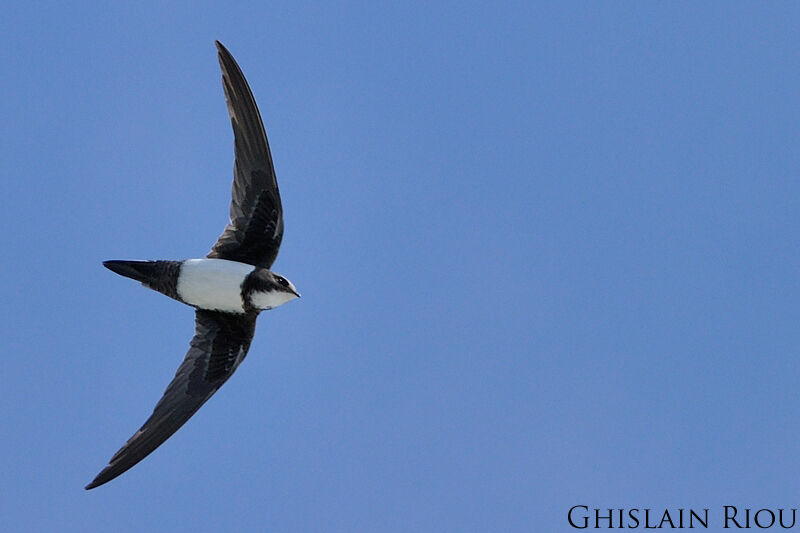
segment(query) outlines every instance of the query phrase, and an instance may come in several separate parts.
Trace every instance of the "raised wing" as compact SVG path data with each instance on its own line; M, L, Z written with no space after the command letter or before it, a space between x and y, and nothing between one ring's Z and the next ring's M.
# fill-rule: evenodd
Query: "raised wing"
M232 56L222 44L216 41L227 105L234 133L235 157L230 221L207 257L226 259L269 268L277 256L283 234L283 221L281 201L268 142L259 111L244 75Z
M183 425L225 382L230 377L246 355L254 333L256 317L248 315L235 315L210 311L198 310L196 314L196 331L184 360L156 406L153 413L143 425L110 460L108 464L86 488L91 489L110 481L135 465L157 448Z

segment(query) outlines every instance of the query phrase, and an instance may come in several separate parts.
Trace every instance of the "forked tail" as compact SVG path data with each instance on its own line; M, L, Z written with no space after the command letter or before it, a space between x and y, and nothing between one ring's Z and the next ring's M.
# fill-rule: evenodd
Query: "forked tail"
M153 281L157 278L160 270L162 270L158 265L159 261L137 261L115 260L103 261L103 265L107 268L118 274L149 285Z
M105 267L120 275L139 281L145 286L162 293L170 297L181 301L177 293L177 283L182 261L166 261L162 260L152 261L109 260L102 263Z

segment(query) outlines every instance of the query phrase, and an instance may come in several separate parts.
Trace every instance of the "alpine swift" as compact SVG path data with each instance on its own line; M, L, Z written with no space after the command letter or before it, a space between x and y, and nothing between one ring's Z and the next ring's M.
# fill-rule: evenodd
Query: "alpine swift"
M103 265L118 274L139 281L145 286L195 308L195 333L185 358L146 422L110 460L108 464L85 489L92 489L117 477L145 458L181 427L228 379L246 356L254 334L256 319L261 311L271 309L300 296L292 282L268 269L277 257L284 230L281 201L268 142L259 111L244 75L227 49L217 41L218 57L221 68L223 86L234 134L235 159L229 222L207 256L201 259L140 261L111 260Z

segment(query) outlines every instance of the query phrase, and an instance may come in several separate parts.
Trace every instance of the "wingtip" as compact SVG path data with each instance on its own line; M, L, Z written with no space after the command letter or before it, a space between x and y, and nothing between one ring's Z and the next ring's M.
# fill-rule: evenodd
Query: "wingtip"
M223 44L219 41L215 39L215 43L218 53L218 60L224 76L225 72L229 70L229 65L231 61L234 61L231 54Z
M91 482L84 487L87 491L95 488L105 484L112 480L123 472L113 473L109 472L111 465L108 466L101 471Z

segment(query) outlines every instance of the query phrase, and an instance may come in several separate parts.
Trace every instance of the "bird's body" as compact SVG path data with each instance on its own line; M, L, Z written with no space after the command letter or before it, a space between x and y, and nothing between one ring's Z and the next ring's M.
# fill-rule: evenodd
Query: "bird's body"
M235 261L210 258L200 258L180 261L107 261L103 264L114 272L141 282L146 286L197 309L238 314L272 309L300 295L291 282L267 269Z
M255 267L242 263L220 259L190 259L182 263L176 285L178 297L187 304L202 309L234 313L244 313L246 307L254 307L250 294L246 294L243 290L244 283L248 276L255 271Z
M183 362L147 421L111 459L109 463L86 488L90 489L106 483L131 468L154 450L183 425L216 391L231 376L248 352L259 313L300 297L293 283L268 269L277 256L283 234L283 211L269 147L259 112L244 76L230 53L217 41L224 90L234 132L235 159L230 221L206 258L182 260L131 261L123 260L105 261L104 266L119 274L137 280L145 286L195 308L195 333Z

